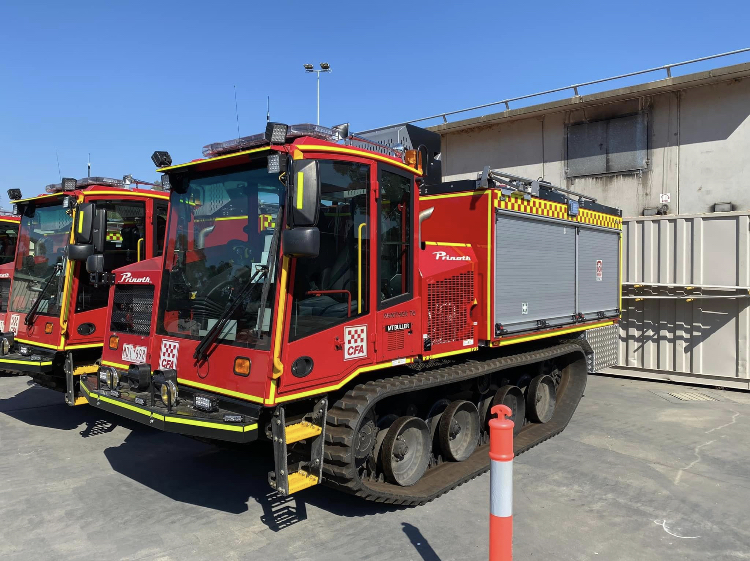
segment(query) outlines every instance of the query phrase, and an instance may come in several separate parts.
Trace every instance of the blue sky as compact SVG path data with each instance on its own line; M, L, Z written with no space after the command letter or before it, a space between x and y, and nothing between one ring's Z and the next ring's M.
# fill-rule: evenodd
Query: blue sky
M355 131L530 93L750 46L747 36L750 2L634 1L622 4L593 1L381 3L369 2L301 2L294 0L267 2L70 2L6 2L0 12L0 199L7 207L6 189L19 186L27 196L42 191L46 184L59 181L57 158L62 176L85 177L87 154L91 153L92 175L119 177L127 173L147 181L158 177L149 158L155 149L169 150L176 162L198 158L204 144L236 137L234 89L236 85L241 135L259 133L265 125L266 95L271 97L271 120L314 123L316 106L315 77L304 73L303 63L330 62L333 72L321 78L321 125L349 122ZM674 74L749 61L750 55L744 54L675 70ZM582 90L589 92L663 77L661 73Z

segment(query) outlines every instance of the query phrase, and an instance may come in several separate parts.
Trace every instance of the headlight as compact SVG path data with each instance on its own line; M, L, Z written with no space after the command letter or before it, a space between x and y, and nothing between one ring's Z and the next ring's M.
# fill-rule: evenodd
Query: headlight
M162 400L165 406L169 407L177 404L178 394L178 389L176 384L172 380L168 380L162 383L160 392Z
M0 341L0 353L1 355L5 355L9 354L10 349L11 345L9 340L7 338L3 337Z

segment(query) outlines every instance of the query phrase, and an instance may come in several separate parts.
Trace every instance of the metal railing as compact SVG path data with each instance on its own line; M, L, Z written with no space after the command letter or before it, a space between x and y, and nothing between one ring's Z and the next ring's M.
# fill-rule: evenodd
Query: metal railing
M362 131L357 134L363 134L397 126L440 118L446 123L449 116L498 105L505 104L505 111L510 110L509 103L573 89L574 96L580 96L578 88L659 71L666 71L668 79L672 77L671 70L674 68L704 61L746 52L750 52L750 47L736 50L681 62L668 64L661 66L615 76L548 90L522 96L515 97L462 109L437 114L373 129Z

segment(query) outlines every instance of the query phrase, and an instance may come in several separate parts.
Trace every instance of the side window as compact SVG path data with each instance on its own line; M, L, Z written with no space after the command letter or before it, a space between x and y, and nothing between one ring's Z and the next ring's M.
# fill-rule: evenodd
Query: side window
M412 178L381 169L379 185L380 192L379 213L379 278L380 302L383 307L404 299L394 300L401 296L411 294L411 258Z
M163 254L168 212L168 203L155 200L154 205L153 221L154 227L154 239L153 256L160 256Z
M369 220L369 165L337 161L320 161L321 189L321 204L318 227L320 231L320 253L316 259L296 259L291 316L290 341L315 333L368 312L370 235Z
M104 250L104 267L107 272L136 262L145 257L145 203L126 201L114 203L96 201L97 209L105 208L107 212L107 229ZM84 263L79 263L78 284L76 303L76 311L80 312L103 307L107 305L109 293L106 289L92 287Z

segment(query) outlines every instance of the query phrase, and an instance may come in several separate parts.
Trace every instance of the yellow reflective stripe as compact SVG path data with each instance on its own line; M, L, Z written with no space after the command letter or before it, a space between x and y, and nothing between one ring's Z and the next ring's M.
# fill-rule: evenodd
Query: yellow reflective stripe
M477 351L479 347L471 347L469 348L447 352L430 355L427 355L423 358L428 359L434 359L461 354L474 351Z
M260 403L263 403L263 398L226 389L178 378L178 383L193 387L226 395Z
M599 323L581 326L571 327L566 329L552 330L540 334L528 335L528 336L502 340L495 342L491 345L496 347L509 345L522 342L525 342L547 338L554 336L587 330L614 324L614 320L610 320Z
M474 191L467 191L469 192L464 192L447 194L426 196L420 196L420 200L424 201L448 198L452 198L468 196L476 196L477 193Z
M180 168L199 165L225 159L270 150L270 146L266 146L258 148L219 156L211 158L202 159L195 161L157 169L157 172L164 173L164 172Z
M62 196L66 193L60 192L56 192L58 193L40 195L12 201L14 203L18 203L27 202L50 198L60 196Z
M265 404L268 405L272 405L274 402L275 393L278 382L278 380L276 379L272 379L270 383L269 393L269 397L265 400Z
M245 426L238 426L226 425L208 422L191 420L189 419L184 419L172 416L165 416L163 421L173 423L191 425L237 432L249 432L257 429L258 425L257 424L253 424Z
M301 210L303 207L303 186L304 174L301 170L297 174L297 181L296 204L296 208Z
M394 365L392 361L364 367L356 369L356 370L342 381L334 385L322 388L276 398L275 403L278 403L302 398L317 394L340 389L356 376L362 373L372 371L383 369L400 365ZM409 364L413 362L414 358L408 358L401 364Z
M444 246L451 247L471 247L471 244L465 243L440 242L432 242L428 241L424 243L427 245Z
M393 160L386 156L362 150L358 150L336 146L312 145L299 144L296 148L302 151L316 151L329 152L357 156L364 158L377 160L403 169L420 176L423 174L420 171L405 164L397 160Z
M79 216L78 225L78 233L82 233L83 221L83 219L84 213L78 211Z
M221 221L236 220L243 219L247 220L248 218L247 214L244 216L240 216L220 217L212 219L215 221ZM209 220L211 219L207 219L205 220Z
M79 349L90 348L103 347L103 343L97 343L95 344L91 344L71 345L65 346L65 349ZM62 350L62 347L59 349Z
M53 361L44 361L40 362L34 361L26 361L16 360L4 359L0 359L0 363L18 364L31 365L42 366L51 365Z
M102 360L101 363L106 366L111 366L113 367L122 369L127 370L129 369L129 365L121 364L119 363Z
M24 339L16 338L15 341L30 344L32 345L55 350L59 350L59 346L53 345L26 340Z

